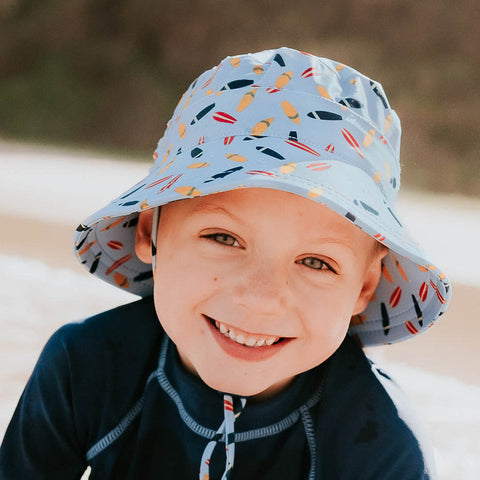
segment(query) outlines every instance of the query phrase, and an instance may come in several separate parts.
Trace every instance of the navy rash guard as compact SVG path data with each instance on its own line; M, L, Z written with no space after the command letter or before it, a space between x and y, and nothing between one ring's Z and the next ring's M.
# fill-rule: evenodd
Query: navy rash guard
M123 479L197 479L203 451L223 420L223 394L211 389L181 366L175 346L168 338L159 323L150 297L60 328L48 342L23 393L5 436L0 452L0 480L60 480L80 479L87 466L91 467L90 480ZM249 402L235 423L235 464L230 479L407 480L431 479L430 454L409 413L409 408L401 392L393 381L368 360L356 342L348 335L337 351L323 364L296 377L289 387L273 398L259 403ZM220 442L211 455L210 479L220 479L225 466L224 443Z

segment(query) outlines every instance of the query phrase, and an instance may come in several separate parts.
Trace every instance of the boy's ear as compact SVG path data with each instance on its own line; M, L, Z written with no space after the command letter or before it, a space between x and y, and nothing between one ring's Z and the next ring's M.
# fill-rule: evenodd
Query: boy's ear
M153 208L139 213L138 222L135 233L135 252L138 258L143 262L148 264L152 264L151 240L153 213Z
M361 290L352 315L357 315L364 311L373 296L381 277L382 267L382 261L388 252L387 247L382 247L381 249L377 249L375 253L371 256L370 262L366 269L363 286Z

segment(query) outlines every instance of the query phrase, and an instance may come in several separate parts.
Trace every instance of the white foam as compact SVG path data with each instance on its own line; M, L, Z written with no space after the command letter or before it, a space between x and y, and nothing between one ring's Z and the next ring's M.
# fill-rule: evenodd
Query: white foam
M478 255L478 238L480 238L480 200L454 195L437 195L414 192L399 195L398 209L408 228L423 247L446 273L452 281L474 286L480 286L480 255Z
M24 217L69 225L72 223L77 224L145 176L150 165L145 162L132 162L94 155L89 153L72 152L51 148L6 144L0 144L0 211Z
M33 368L43 346L53 332L63 324L81 319L93 314L139 298L95 279L92 275L76 273L65 269L54 269L38 261L0 254L0 330L2 334L0 341L0 385L2 386L0 396L0 436L2 436L27 379Z
M434 446L437 466L441 480L450 480L459 479L478 480L480 476L480 461L478 445L478 433L480 429L480 387L466 384L454 378L445 377L401 364L390 364L385 365L386 370L392 375L411 399L420 417L426 425L430 437Z

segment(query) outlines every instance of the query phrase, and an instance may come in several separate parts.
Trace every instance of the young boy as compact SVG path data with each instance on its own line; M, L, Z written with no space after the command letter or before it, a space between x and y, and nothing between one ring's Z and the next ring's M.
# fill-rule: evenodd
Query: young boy
M450 294L449 283L408 234L394 209L399 183L400 124L380 85L347 66L286 48L228 58L196 79L181 99L155 153L155 163L147 177L77 227L74 248L79 259L95 276L145 298L61 329L49 340L27 385L5 437L0 456L0 479L78 479L89 465L92 479L411 479L433 478L430 454L396 384L365 357L361 347L402 341L429 328L446 309Z

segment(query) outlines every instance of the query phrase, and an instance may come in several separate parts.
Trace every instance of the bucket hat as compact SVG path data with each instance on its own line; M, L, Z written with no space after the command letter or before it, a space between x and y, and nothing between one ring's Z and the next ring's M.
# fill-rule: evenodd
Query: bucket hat
M389 103L381 85L342 63L285 48L225 58L219 65L201 74L189 87L178 104L154 153L154 163L147 176L84 221L74 234L74 250L78 259L90 272L103 280L140 296L153 295L152 267L140 261L135 254L135 230L139 212L175 201L241 188L270 188L290 192L328 206L390 249L383 261L381 279L374 295L363 313L352 318L349 332L365 346L394 343L416 335L433 325L447 308L451 293L450 282L408 232L395 209L400 180L400 121Z

